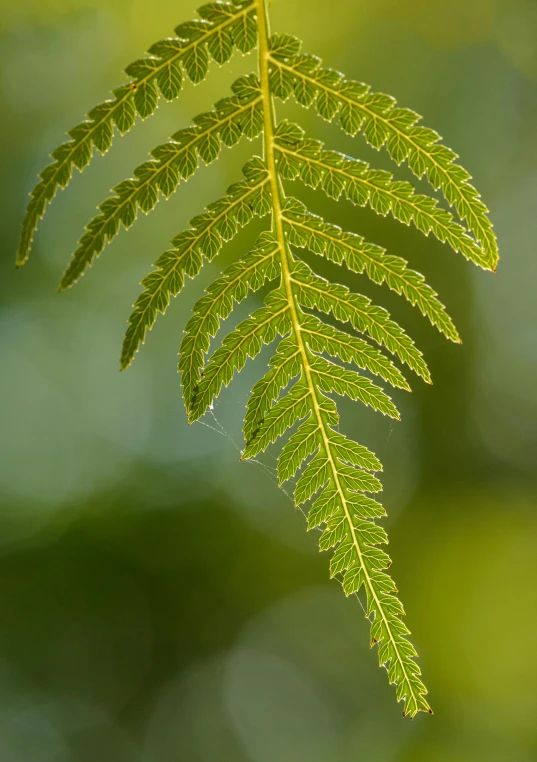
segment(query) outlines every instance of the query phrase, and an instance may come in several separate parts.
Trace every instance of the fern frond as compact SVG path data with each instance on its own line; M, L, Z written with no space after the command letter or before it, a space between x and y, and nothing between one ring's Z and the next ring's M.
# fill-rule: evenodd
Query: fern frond
M148 214L162 197L168 198L201 164L217 160L222 146L263 135L263 158L254 156L244 167L244 179L229 187L227 193L191 220L189 228L178 234L142 282L143 290L135 302L123 344L120 367L127 368L155 321L186 283L255 217L270 215L270 227L258 237L255 247L226 268L194 306L180 346L179 369L189 423L202 417L237 373L268 344L277 344L269 366L253 387L246 405L242 459L253 458L288 433L278 457L279 484L294 479L294 504L307 506L308 529L320 529L320 549L333 551L329 573L340 580L346 594L364 594L371 640L407 715L430 710L396 588L386 570L392 562L382 548L389 539L377 520L386 514L379 500L381 462L368 448L341 434L336 399L343 395L397 420L400 416L388 392L370 378L371 374L394 388L410 391L410 386L390 355L430 383L430 374L420 349L384 309L357 292L319 276L301 257L304 249L386 286L408 300L451 341L460 342L458 332L435 291L407 261L309 212L301 201L286 195L286 181L296 180L337 200L343 198L431 234L484 269L494 269L498 259L497 243L485 207L455 153L441 144L438 133L420 126L417 113L397 106L394 99L322 66L318 58L300 53L300 41L287 35L269 35L267 0L247 0L231 3L216 1L201 7L199 19L177 27L176 37L160 41L126 70L132 82L114 92L114 98L90 111L89 118L69 133L69 140L53 153L53 163L45 169L33 194L25 217L17 263L26 261L37 224L58 188L67 186L74 167L84 170L96 150L108 151L116 129L122 134L155 111L159 95L170 101L178 95L185 73L195 84L206 77L210 58L225 64L235 48L244 53L258 46L257 73L238 78L230 95L160 146L100 205L98 215L89 223L60 285L70 287L121 229L132 226L140 209ZM458 215L459 222L431 196L415 192L413 185L307 138L300 125L276 119L276 99L292 97L355 136L359 131L374 148L385 147L397 165L405 161L418 179L424 177ZM231 330L223 325L238 304L263 287L264 302ZM223 336L214 350L212 339Z
M210 361L204 368L203 375L193 398L189 412L189 418L191 422L199 419L219 394L223 385L228 386L236 370L240 372L248 357L253 359L259 354L263 346L272 342L279 335L284 335L290 331L289 306L286 299L280 293L272 292L267 299L265 307L254 312L250 317L239 324L236 329L226 336L221 346L211 357ZM268 274L268 278L275 277L280 271L274 266L274 271Z
M482 267L495 270L498 260L498 245L488 214L488 210L476 189L470 183L471 175L456 162L457 154L439 142L441 138L436 131L417 125L422 118L410 109L398 107L395 99L389 95L371 92L370 87L363 83L345 79L344 75L332 69L323 68L320 59L315 56L300 53L301 43L297 38L285 35L273 37L270 54L271 69L270 78L273 93L284 100L293 94L298 102L305 107L315 106L320 116L329 121L336 119L344 131L353 136L361 131L369 144L377 149L385 146L392 158L398 165L405 161L418 178L425 176L434 188L441 191L449 204L454 205L460 218L466 221L482 250L481 260L476 262Z
M422 313L448 338L460 344L460 337L444 306L437 298L437 294L425 281L423 275L407 267L407 262L401 258L387 255L384 249L376 245L365 242L364 238L354 233L344 232L337 226L326 222L319 216L309 213L304 205L295 199L289 199L283 211L287 234L289 242L296 247L305 248L338 264L345 264L349 270L358 273L366 272L372 281L378 284L386 283L392 290L405 296L412 305L417 305Z
M301 330L306 337L307 344L314 352L319 354L323 352L364 369L382 378L393 386L410 391L410 387L402 374L386 356L363 340L351 335L323 322L315 315L309 314L302 317Z
M58 190L67 186L72 176L73 168L83 171L92 160L94 146L102 155L108 151L113 141L115 126L122 136L131 129L137 115L144 119L152 115L157 107L159 95L170 101L177 97L182 87L183 72L195 83L201 82L207 75L209 56L222 65L230 58L235 47L245 54L256 45L255 0L245 0L237 3L215 2L199 8L200 19L179 25L175 31L177 36L155 43L149 50L149 55L132 63L125 71L131 81L113 91L114 98L106 101L91 110L86 120L69 131L69 139L52 153L53 162L40 174L40 181L33 191L22 226L21 238L17 255L17 265L22 265L27 260L39 221Z
M183 287L185 274L193 278L200 272L204 258L209 262L218 254L225 242L231 240L239 230L250 222L254 215L263 216L270 211L270 199L268 193L268 176L261 160L251 160L243 169L246 180L230 186L225 197L207 207L206 213L191 220L191 228L176 236L173 241L174 248L161 255L155 263L155 269L142 280L144 290L135 303L122 348L121 363L122 370L130 365L147 332L153 325L159 313L164 314L169 304L171 296L176 296Z
M322 189L328 196L337 200L343 195L352 203L359 206L369 205L374 211L383 216L391 213L394 218L408 225L412 223L427 236L431 232L442 242L447 242L454 251L459 251L468 259L483 267L488 267L481 248L453 218L449 212L437 207L437 199L421 194L416 194L411 183L393 180L393 175L383 170L372 170L367 163L349 157L338 152L325 150L321 141L305 140L290 143L288 132L283 140L278 141L278 168L283 178L293 180L299 178L309 187Z
M194 421L192 409L197 397L205 355L209 348L211 339L216 335L221 321L230 315L235 303L240 303L248 294L261 288L267 278L272 279L279 266L275 259L279 246L272 234L266 233L261 236L255 249L225 271L220 279L214 281L208 289L206 295L195 304L192 317L187 324L184 337L180 348L180 358L178 367L182 374L183 395L190 422Z
M400 420L400 416L391 399L384 393L382 389L374 384L368 379L355 371L346 369L311 352L309 364L310 371L316 382L319 389L325 392L333 392L341 396L347 396L354 400L358 400L390 417Z
M167 199L173 194L181 180L187 181L198 169L200 158L208 165L218 158L222 144L232 148L242 136L252 139L262 131L259 83L254 74L237 80L232 86L234 97L222 99L212 111L196 117L194 126L176 132L168 142L155 148L151 153L153 158L134 170L135 179L124 180L114 189L115 195L109 198L99 206L100 214L90 221L75 253L60 283L60 291L69 288L81 277L85 270L119 232L121 224L126 230L136 221L138 209L147 214L154 208L159 199L159 191Z
M368 298L351 292L345 286L332 284L314 273L304 262L295 264L291 274L291 280L297 302L302 306L313 309L315 308L327 314L332 314L335 318L344 323L349 322L355 330L367 334L380 345L385 345L388 350L399 357L402 362L406 364L426 381L431 382L430 374L421 353L410 338L398 324L391 320L385 309L372 304Z
M295 343L290 337L281 342L276 353L270 362L271 368L253 387L247 406L243 430L247 445L257 434L266 414L289 382L300 374L299 350Z
M268 410L265 416L260 422L255 437L251 438L242 453L242 460L254 457L264 450L273 443L298 421L305 417L309 411L309 400L310 392L308 387L302 378L291 387L289 391Z

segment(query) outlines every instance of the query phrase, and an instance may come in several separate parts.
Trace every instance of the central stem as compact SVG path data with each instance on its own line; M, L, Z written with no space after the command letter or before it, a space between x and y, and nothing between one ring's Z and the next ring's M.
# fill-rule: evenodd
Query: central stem
M273 205L273 228L281 247L285 247L285 240L282 221L282 209L284 194L276 167L274 144L275 114L274 102L271 93L269 78L269 26L267 4L266 0L257 0L257 11L259 42L259 70L263 107L264 129L264 156L270 180ZM286 263L286 274L283 279L290 282L289 267ZM282 260L286 259L284 250L282 249Z
M316 386L311 371L308 353L301 331L300 309L297 304L293 288L292 265L293 259L288 247L284 232L282 210L285 198L276 164L274 145L275 119L275 109L269 81L269 69L270 51L267 0L257 0L257 19L259 39L258 45L259 55L258 61L263 107L264 129L264 157L270 181L273 210L273 231L279 244L281 260L281 278L289 306L294 335L296 339L298 351L301 357L304 376L311 398L313 411L323 443L323 448L330 466L333 482L336 488L349 529L349 533L362 570L368 599L374 600L374 607L384 622L388 636L394 649L395 659L399 662L410 696L416 699L391 627L370 576L342 485L330 442L330 437L321 412Z
M358 555L363 566L362 554L340 482L337 468L332 455L329 438L321 413L315 384L312 376L307 349L302 336L299 310L293 290L293 281L291 269L292 259L284 233L282 208L285 197L276 166L274 146L274 138L275 116L273 99L270 91L269 74L269 32L266 0L257 0L258 6L259 52L259 70L263 103L264 123L264 156L270 180L273 206L273 231L277 238L280 248L282 272L282 283L288 300L294 333L302 362L304 377L310 393L314 413L323 441L325 452L330 464L335 485L338 490Z
M273 230L279 243L282 271L282 283L288 300L294 332L297 340L298 349L302 357L304 370L309 387L313 389L306 349L300 332L300 322L292 285L291 264L292 258L288 249L283 227L283 219L282 208L285 197L276 165L274 145L275 117L275 109L269 81L269 29L267 5L266 0L257 0L258 11L259 53L259 71L263 104L264 126L264 156L270 180L273 209Z
M273 230L279 244L282 272L281 271L282 284L288 301L293 329L297 343L298 350L301 356L304 375L312 400L315 412L327 449L327 454L330 459L329 447L320 413L315 386L312 376L306 347L301 332L301 322L293 288L291 266L293 260L289 250L284 232L282 208L285 197L276 165L274 145L275 117L275 109L269 81L269 29L267 5L266 0L257 0L258 11L259 53L259 71L263 104L264 124L264 156L270 180L273 209Z

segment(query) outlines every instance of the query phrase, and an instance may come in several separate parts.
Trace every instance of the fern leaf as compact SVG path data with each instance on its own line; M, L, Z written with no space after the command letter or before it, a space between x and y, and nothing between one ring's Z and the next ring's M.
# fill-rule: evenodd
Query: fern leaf
M17 265L22 265L27 259L39 221L58 190L67 186L72 176L73 168L83 171L91 161L94 147L102 154L106 153L112 144L115 126L122 135L131 129L138 114L143 120L152 115L157 107L159 93L167 100L175 99L182 87L183 69L194 83L202 81L207 73L209 52L218 63L224 63L231 55L234 45L245 54L256 45L255 5L253 0L235 3L212 3L200 9L201 19L180 25L175 30L177 37L163 40L151 46L147 57L134 62L125 71L132 81L114 91L114 97L90 110L87 119L69 131L69 139L52 153L53 162L40 174L40 181L31 194L31 199L23 222L21 238L17 255ZM224 47L227 57L215 56L217 39L226 41ZM241 33L241 29L248 29L248 34Z
M196 117L194 126L175 133L170 140L152 151L152 159L142 164L134 171L135 179L125 180L114 189L115 194L100 205L100 214L91 220L69 265L61 280L60 291L69 288L81 277L85 270L119 232L121 223L127 229L135 222L138 209L148 214L158 202L159 192L169 199L181 180L187 180L198 169L200 157L207 165L218 158L222 144L230 147L236 144L243 135L251 139L257 136L262 130L259 84L254 75L238 79L232 87L235 96L221 100L213 111Z
M442 242L447 242L455 251L459 251L469 260L483 267L488 266L480 247L454 219L449 212L437 207L437 199L421 194L415 194L414 189L410 183L398 181L394 182L391 173L381 170L371 170L366 163L336 152L324 150L321 140L304 140L291 144L286 133L285 140L278 141L279 167L282 177L293 180L298 178L312 188L321 188L328 196L337 200L344 194L349 201L360 206L368 205L379 214L386 216L389 212L396 219L408 225L412 223L427 236L431 232Z
M337 490L331 487L327 487L324 491L312 504L308 514L308 530L319 528L322 524L326 524L331 518L337 514L339 507L339 494ZM377 501L372 498L362 494L356 493L346 495L346 503L352 516L372 519L386 517L386 512L383 506Z
M319 389L325 392L334 392L342 396L346 395L354 400L358 400L390 417L400 420L399 414L392 401L381 389L366 378L355 371L346 369L321 357L312 354L312 358L309 364L310 370L316 381Z
M298 102L307 107L314 105L320 116L329 121L336 118L345 132L355 136L360 130L369 144L378 149L384 146L398 165L405 161L419 179L425 175L434 188L441 191L449 204L455 206L460 218L465 221L482 249L482 256L479 265L494 270L498 261L498 245L488 215L488 210L474 187L470 183L471 175L455 161L458 157L452 150L439 143L440 137L435 131L418 125L421 117L409 109L398 107L394 98L382 93L373 93L368 85L345 79L340 72L322 67L320 58L300 53L300 40L286 36L285 44L275 36L271 43L271 82L274 94L284 99L293 94Z
M123 344L121 359L121 370L130 365L148 330L153 326L158 313L164 314L169 304L171 296L176 296L183 287L185 274L193 278L200 272L204 258L209 262L218 254L225 242L230 241L240 229L250 222L254 215L262 216L269 211L267 194L268 177L261 162L252 161L243 168L247 180L230 186L225 197L207 207L206 213L191 220L191 228L176 236L173 242L174 248L162 254L155 263L155 269L142 280L144 290L135 303Z
M243 431L247 445L256 436L265 417L282 390L287 386L290 381L298 376L300 372L299 351L293 339L285 339L279 346L277 352L270 362L271 368L254 386L247 404L247 411L245 417Z
M318 450L317 436L319 431L314 420L311 416L302 423L283 448L278 460L278 474L280 483L287 481L297 472L306 458ZM342 463L349 463L371 471L382 471L382 465L373 453L366 448L352 441L340 434L334 433L333 442L333 452ZM384 515L383 508L381 515Z
M236 370L240 371L245 364L248 357L255 358L261 350L264 344L270 344L276 337L289 332L290 324L288 316L289 308L287 301L279 294L272 292L267 300L265 307L256 311L248 319L241 322L234 331L227 334L220 348L216 350L209 363L205 366L198 390L191 404L190 420L194 421L202 416L220 391L223 385L228 386ZM275 267L274 277L279 273Z
M256 436L252 438L245 448L242 454L242 460L254 457L264 450L298 421L306 416L309 411L309 400L310 394L308 386L300 379L294 384L286 395L270 408L265 417L260 423Z
M315 315L309 314L302 317L301 330L305 337L306 342L313 352L320 354L324 352L334 357L338 357L345 362L349 363L353 362L357 366L381 377L395 387L410 391L410 387L402 374L386 356L363 340L351 335L323 322Z
M349 322L355 330L367 334L375 341L386 346L389 351L396 355L426 381L430 383L430 374L420 351L416 348L414 343L399 325L389 319L387 311L374 305L365 297L351 292L344 286L332 284L317 275L304 263L296 263L291 276L295 290L297 302L304 307L315 308L333 316L342 322Z
M310 413L309 417L302 423L284 446L278 459L278 475L279 483L281 484L288 480L299 470L306 458L314 453L318 450L317 433L317 426Z
M211 338L215 336L221 321L228 317L236 303L240 302L252 291L258 290L264 283L266 278L273 278L276 266L275 257L279 248L278 243L271 234L266 233L261 236L255 249L224 272L223 276L212 284L207 290L207 294L194 305L192 317L185 328L185 335L181 344L179 366L182 376L183 394L190 422L194 420L191 416L192 407L195 403L198 392L205 355L209 348Z
M303 204L295 199L289 199L284 212L287 236L290 243L297 247L306 248L338 264L344 263L352 271L358 273L365 272L377 284L385 283L394 291L405 296L412 305L417 305L424 316L448 338L460 344L460 337L444 306L437 298L437 294L425 281L423 275L407 267L407 263L401 258L387 255L381 247L368 243L359 235L342 231L338 226L327 223L321 218L308 212Z
M387 513L379 501L381 462L369 449L339 432L338 396L344 395L397 420L400 416L390 396L369 374L398 389L411 390L390 354L430 383L430 374L420 349L382 307L348 288L320 277L301 258L304 249L386 286L409 301L450 340L460 342L458 331L433 288L403 259L309 212L301 201L286 195L286 181L297 180L335 200L343 198L431 234L484 269L494 269L498 259L497 243L486 208L454 152L442 145L438 133L420 126L417 113L397 106L395 100L322 65L317 57L300 53L300 42L290 35L269 35L267 0L241 0L231 3L218 0L200 8L199 18L176 27L176 37L159 41L126 70L130 80L69 133L69 140L56 150L32 195L24 221L17 263L25 262L39 221L58 189L69 183L74 167L81 171L89 164L95 148L103 154L111 147L115 129L122 134L155 112L160 95L170 101L178 96L185 75L196 84L207 76L210 59L224 65L236 49L245 53L257 46L257 73L238 78L230 95L160 146L99 206L99 213L90 221L60 285L70 287L121 229L132 226L140 210L148 214L162 197L167 198L201 165L217 160L222 145L233 146L242 138L263 137L263 158L254 157L244 166L244 178L190 221L190 227L178 234L142 282L143 289L133 307L123 345L120 367L127 368L155 321L184 286L187 277L194 278L252 218L270 215L270 224L251 251L240 257L207 287L184 330L178 358L188 422L201 418L239 371L268 344L277 344L268 368L253 387L246 405L242 459L254 457L288 433L277 460L279 483L294 479L294 504L307 507L308 529L320 529L320 550L331 550L330 575L340 580L346 594L364 595L371 640L407 715L430 710L394 583L386 571L391 562L382 547L389 539L377 521ZM293 96L303 107L314 107L325 120L336 120L351 136L360 132L373 148L385 147L396 164L406 163L418 178L425 177L458 216L459 221L433 197L416 192L413 186L354 158L326 149L321 141L308 139L300 126L286 120L277 123L276 100ZM229 331L222 325L237 304L264 287L264 303Z
M365 470L377 472L382 470L382 465L373 453L363 446L362 446L335 431L331 436L332 451L340 462L356 466Z

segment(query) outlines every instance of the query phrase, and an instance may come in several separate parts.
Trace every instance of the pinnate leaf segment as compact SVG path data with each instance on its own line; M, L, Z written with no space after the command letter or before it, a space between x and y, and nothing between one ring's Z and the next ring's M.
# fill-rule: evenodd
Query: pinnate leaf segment
M400 390L410 388L395 359L430 383L430 373L420 350L386 310L361 295L319 276L300 256L305 249L386 286L407 299L449 340L460 342L458 332L433 288L403 259L309 212L302 202L287 193L287 181L294 181L398 220L440 240L482 268L494 270L498 260L497 244L486 208L454 152L442 144L437 133L421 125L419 116L389 97L323 66L319 58L302 52L299 40L287 35L270 35L266 0L212 2L199 9L197 19L178 26L174 37L155 43L146 56L127 67L128 83L113 92L113 97L93 109L55 152L30 197L17 257L18 265L26 261L37 226L55 192L69 183L74 167L83 171L96 151L107 152L116 133L125 134L137 121L153 115L160 97L171 101L179 95L185 75L196 84L207 77L211 59L223 65L237 50L244 54L257 49L257 70L232 84L231 94L152 151L151 157L134 170L134 176L117 185L87 226L60 283L63 290L74 284L121 229L133 225L140 210L148 214L162 197L167 198L202 165L217 160L222 146L233 146L244 137L262 140L262 156L253 156L243 169L243 176L178 234L142 282L143 289L133 308L123 346L120 367L127 368L157 318L184 286L186 277L194 278L253 217L269 217L268 227L252 250L228 267L195 305L181 344L179 366L189 422L198 421L249 358L257 356L264 345L278 341L268 370L252 389L245 414L243 460L255 456L293 428L279 454L278 473L281 484L296 476L294 503L308 507L308 529L320 528L320 549L333 549L329 573L340 580L347 595L362 592L371 626L370 638L408 716L430 710L395 585L387 572L391 559L379 546L387 543L386 533L376 521L386 513L374 496L382 489L376 474L383 468L374 453L339 432L336 399L343 394L395 419L400 417L392 399L371 375ZM308 138L299 125L276 119L276 102L290 97L353 136L359 133L374 149L385 149L397 165L404 163L417 178L425 178L446 204L381 170L325 147L320 141ZM267 284L270 288L262 306L229 332L210 354L212 341L237 304Z

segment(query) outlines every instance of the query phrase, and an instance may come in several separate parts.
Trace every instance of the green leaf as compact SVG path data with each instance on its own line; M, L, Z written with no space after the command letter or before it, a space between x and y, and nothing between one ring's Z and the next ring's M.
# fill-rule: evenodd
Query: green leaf
M285 74L292 76L299 103L305 86L316 88L315 104L319 114L330 121L337 116L341 127L350 134L355 135L360 129L369 143L377 149L385 146L392 158L399 164L405 161L416 176L420 178L425 175L434 188L441 191L449 204L454 205L461 220L465 221L482 250L479 266L495 270L498 260L498 245L488 215L488 210L474 187L470 183L471 175L454 161L458 158L454 152L439 143L440 137L436 132L417 125L421 117L413 111L397 107L395 99L382 93L372 93L367 85L346 80L337 72L317 66L309 70L303 68L303 55L282 58L272 53L271 60L272 73L279 71L281 77Z
M182 83L182 71L178 62L172 59L167 66L163 67L158 74L156 79L158 87L163 97L169 101L174 100L178 95L181 89Z
M312 188L320 187L329 196L338 200L343 192L349 201L360 206L368 205L383 217L390 213L398 220L408 225L412 223L427 236L431 232L442 242L447 242L455 251L459 251L468 259L487 269L488 265L482 250L462 226L455 222L451 214L437 206L437 200L428 196L415 193L412 185L406 182L394 181L391 174L385 171L371 170L366 163L333 151L326 151L320 141L304 140L291 144L288 140L279 142L278 151L288 160L279 166L283 176L287 179L299 179Z
M407 263L401 258L387 255L384 249L366 241L359 235L342 231L339 227L325 222L322 218L308 212L303 204L294 199L290 199L284 211L289 242L295 246L305 248L338 264L345 264L349 270L358 273L365 272L377 284L386 283L389 288L402 295L413 305L417 305L423 315L427 317L446 337L455 342L460 343L460 337L444 306L437 298L437 294L425 281L423 275L407 267Z
M226 269L220 278L212 283L207 292L194 306L193 315L187 324L180 351L179 369L182 375L183 395L189 418L202 416L208 404L202 409L197 403L205 355L209 349L211 339L215 336L220 326L220 322L230 315L236 303L240 303L250 292L260 289L267 278L272 279L277 271L277 264L274 260L279 246L273 236L267 233L260 237L255 249L233 265Z
M71 130L70 139L52 154L54 161L41 173L39 182L32 192L22 227L21 237L17 254L17 266L22 265L27 260L38 224L59 188L65 188L71 179L73 167L83 170L90 163L94 145L100 152L106 152L111 145L113 136L112 125L116 125L122 135L133 126L135 109L143 119L154 113L157 104L158 92L154 84L155 80L165 98L177 95L181 87L180 65L197 77L202 69L200 63L206 55L206 46L226 29L240 51L247 52L256 42L256 27L253 21L254 7L253 0L236 4L222 3L226 10L209 21L181 25L176 30L177 38L162 41L152 46L149 57L138 61L126 68L133 81L114 91L114 99L106 101L95 108L89 114L90 118ZM235 32L244 23L249 38L235 38ZM252 43L252 22L254 30Z
M310 363L310 368L319 389L326 392L334 392L340 395L345 395L354 400L359 400L370 407L398 420L400 416L392 401L381 389L365 377L354 371L346 369L321 357L314 356Z
M283 448L278 459L278 478L280 484L291 478L299 469L305 459L310 455L316 452L319 446L317 426L315 421L311 416L299 426L297 430L290 438Z
M247 319L243 321L231 332L226 336L219 349L214 352L209 363L205 366L203 376L190 404L189 419L192 422L202 416L211 405L213 400L220 393L222 386L228 386L236 370L240 371L244 366L248 357L255 359L265 344L269 344L279 335L284 335L292 329L288 315L289 306L285 298L274 298L274 291L267 300L266 306L256 311ZM265 277L269 279L275 278L280 272L273 260L265 273ZM251 285L251 290L256 290L255 285Z
M238 49L243 53L248 53L254 48L257 42L257 26L255 18L254 11L240 14L230 26L231 31L234 42Z
M308 308L317 309L328 314L332 314L341 322L349 322L355 330L367 334L379 344L386 346L389 351L396 355L426 381L430 383L430 375L421 353L401 327L390 319L386 310L371 303L366 297L351 292L344 286L332 284L317 275L304 263L296 263L292 273L292 281L298 303Z
M264 418L260 423L256 435L250 439L242 454L242 460L254 457L266 448L298 421L306 416L310 409L310 392L304 381L300 380L295 383L287 394L269 409Z
M154 160L144 163L134 170L136 180L127 180L114 188L116 195L103 202L99 207L100 212L89 224L60 283L60 290L65 290L74 284L104 248L120 231L120 222L126 229L135 222L138 207L147 214L158 204L159 190L167 199L175 192L181 178L186 180L198 169L200 156L207 164L218 157L222 142L231 143L229 129L234 129L233 145L243 134L243 120L249 138L262 129L262 123L257 116L251 116L252 112L256 114L260 97L259 90L251 86L248 98L235 96L222 100L213 111L196 117L194 126L179 131L166 143L156 148L152 153Z
M334 357L338 357L345 362L351 363L381 377L395 387L410 391L410 387L402 374L384 354L363 340L338 329L324 322L314 315L309 314L304 316L301 324L306 343L316 353L326 353Z
M430 710L394 583L386 571L391 562L382 547L389 539L378 521L386 512L375 496L383 487L376 475L383 467L374 453L341 432L337 398L343 395L397 420L396 404L371 375L398 389L411 390L389 353L430 383L430 375L421 351L388 313L361 294L319 276L302 260L304 249L401 294L450 340L460 342L457 330L435 291L404 259L308 211L302 202L286 195L286 181L295 180L336 200L344 199L432 235L484 269L494 269L498 259L497 244L485 207L454 152L441 144L438 133L420 125L417 113L397 105L395 99L323 66L319 58L300 52L300 40L287 34L268 35L268 0L215 1L201 6L197 18L177 26L174 37L158 41L126 70L129 80L69 132L67 141L58 147L30 197L16 262L25 262L39 221L58 189L69 184L74 167L84 171L95 151L107 153L117 132L125 135L139 117L146 119L155 113L160 96L171 102L179 95L185 74L194 84L205 80L212 60L223 66L237 49L245 54L257 46L257 71L234 81L230 96L219 99L211 111L197 115L188 128L178 130L117 186L89 222L61 282L61 289L71 286L117 234L135 223L139 210L148 214L205 164L218 160L222 146L234 147L240 139L263 137L263 158L253 155L243 169L244 179L228 188L227 193L192 219L142 281L143 289L134 305L123 344L120 367L127 368L157 318L177 294L255 217L271 217L252 250L240 253L207 288L195 305L180 345L179 369L189 423L202 417L229 383L265 345L276 345L270 363L254 385L245 407L243 459L255 457L284 436L277 461L279 483L291 481L295 503L308 511L308 529L318 528L320 550L331 550L330 575L339 579L346 594L361 594L371 627L371 645L377 644L379 660L410 716ZM425 177L457 214L461 224L433 196L417 193L411 184L309 138L301 126L285 120L276 123L276 100L292 96L305 108L314 108L323 119L337 122L350 136L359 133L376 149L384 148L397 165L405 162L418 178ZM226 324L238 305L262 289L263 306L244 304L242 320Z
M270 362L271 368L254 386L247 404L247 410L244 425L244 433L246 444L250 443L257 435L266 415L280 394L281 390L285 388L290 381L298 376L300 372L299 352L295 342L291 337L283 340L280 344L277 352Z
M254 215L264 213L257 200L268 182L266 173L261 175L257 183L242 182L229 187L227 196L209 206L205 214L198 217L191 221L191 228L175 237L173 249L164 253L155 263L155 268L142 282L144 290L135 303L124 341L121 358L121 369L128 367L132 361L139 347L143 343L147 330L152 327L159 313L163 314L168 307L171 296L176 296L183 287L185 274L193 278L199 273L204 258L210 261L217 255L226 241L233 237L238 230L248 224Z

